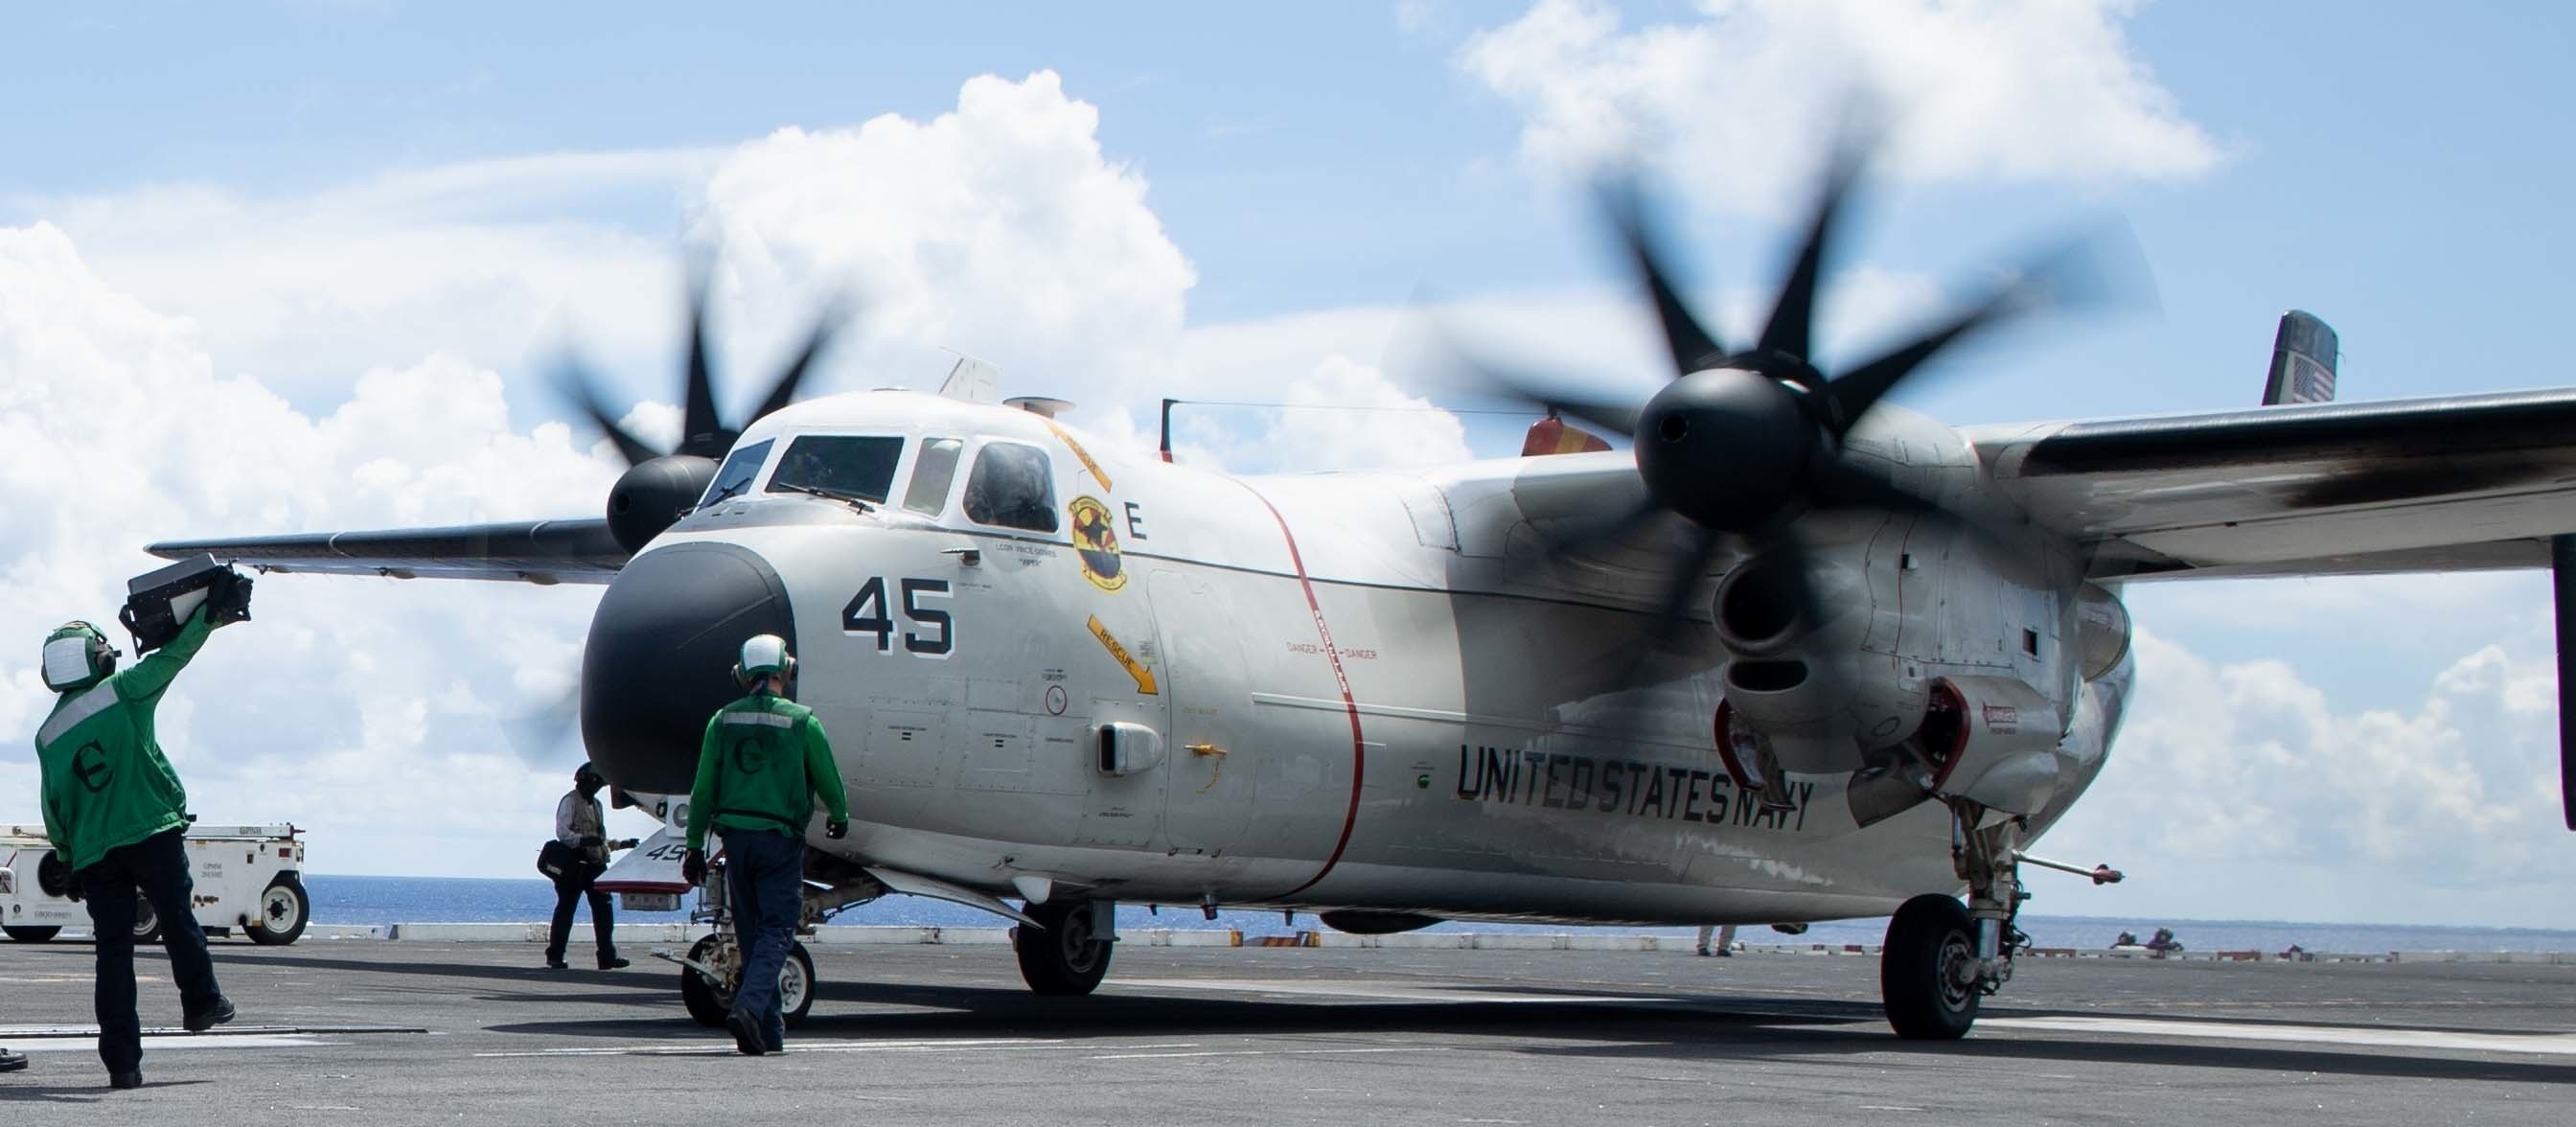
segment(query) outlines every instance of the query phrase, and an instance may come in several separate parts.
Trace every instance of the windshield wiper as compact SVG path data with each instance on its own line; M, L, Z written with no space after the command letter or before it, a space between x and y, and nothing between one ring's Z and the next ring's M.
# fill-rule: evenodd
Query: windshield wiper
M875 503L866 498L827 487L797 483L773 481L771 488L802 493L847 504L862 514L874 511Z

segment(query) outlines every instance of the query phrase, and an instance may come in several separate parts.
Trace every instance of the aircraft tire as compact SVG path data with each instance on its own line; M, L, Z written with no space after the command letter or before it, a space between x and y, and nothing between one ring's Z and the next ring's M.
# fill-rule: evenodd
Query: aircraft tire
M1089 911L1076 911L1089 905L1079 900L1030 905L1026 913L1041 926L1034 929L1024 924L1012 929L1012 942L1024 980L1033 992L1042 996L1077 996L1090 994L1106 976L1114 945L1094 935Z
M243 929L249 938L258 945L290 945L303 935L310 920L310 898L295 875L281 872L265 889L258 903L260 910Z
M799 1027L810 1013L817 990L813 959L800 941L793 944L781 973L781 996L784 1024L789 1028ZM682 1001L693 1022L705 1028L722 1028L732 1004L735 989L711 983L699 971L683 966L680 971ZM706 961L718 941L710 935L694 943L687 957L694 961Z
M722 1028L729 1008L732 991L711 982L695 968L684 966L679 970L682 1001L694 1023L707 1028ZM717 937L710 935L699 939L688 952L689 960L699 962L706 961L718 943Z
M25 943L41 943L49 941L56 937L62 929L58 926L26 926L8 925L0 927L0 933L5 933L10 940Z
M1955 897L1923 893L1905 902L1890 920L1882 955L1882 1001L1888 1020L1898 1037L1909 1040L1954 1040L1966 1035L1975 1020L1983 993L1971 982L1962 981L1960 962L1976 958L1975 926L1965 907Z

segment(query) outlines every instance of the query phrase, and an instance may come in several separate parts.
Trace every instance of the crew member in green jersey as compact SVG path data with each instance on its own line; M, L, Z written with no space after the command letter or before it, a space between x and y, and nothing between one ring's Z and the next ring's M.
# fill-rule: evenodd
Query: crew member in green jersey
M115 1088L140 1087L141 1046L133 962L138 894L156 913L183 1007L183 1026L194 1033L233 1019L236 1007L221 993L192 900L193 885L182 841L188 823L186 790L156 741L155 712L167 689L221 621L233 620L227 607L200 606L173 640L120 673L114 669L118 655L98 628L77 620L55 630L44 644L42 668L46 683L60 695L35 740L42 772L43 818L52 846L72 874L72 891L85 900L95 933L95 1009L100 1028L99 1052Z
M744 642L733 674L749 695L718 710L706 729L689 806L684 876L693 885L705 879L705 837L711 825L720 837L727 860L728 899L743 960L741 980L726 1023L741 1054L755 1055L782 1050L784 1025L778 981L801 918L804 839L819 797L827 814L825 836L840 840L849 829L846 796L823 726L810 709L785 698L796 665L782 638L764 633Z

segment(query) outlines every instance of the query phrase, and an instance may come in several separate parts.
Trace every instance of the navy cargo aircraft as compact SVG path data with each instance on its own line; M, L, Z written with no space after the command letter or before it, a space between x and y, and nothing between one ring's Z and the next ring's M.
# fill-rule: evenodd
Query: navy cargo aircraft
M820 334L737 434L716 414L699 319L691 334L683 442L666 454L621 431L592 397L587 408L631 462L601 518L154 544L167 558L209 553L272 571L606 584L586 641L579 710L588 753L617 788L679 823L708 715L736 692L727 671L748 635L780 634L802 662L796 690L833 733L854 815L846 840L807 833L812 914L894 892L936 895L1013 916L1023 976L1042 994L1088 993L1108 969L1114 902L1309 910L1341 930L1388 933L1455 919L1613 923L1795 923L1892 914L1880 973L1889 1021L1906 1038L1958 1038L2012 971L2026 850L2084 791L2103 765L2131 683L2123 584L2153 580L2556 566L2564 636L2576 546L2576 391L2333 404L2331 334L2311 319L2286 322L2267 407L2217 414L1958 429L1886 404L1885 395L1953 339L2048 300L2071 273L2046 261L1898 350L1830 376L1808 362L1817 281L1852 169L1834 170L1758 341L1724 344L1683 303L1633 208L1613 208L1671 346L1672 380L1643 405L1580 401L1516 376L1491 378L1549 412L1526 456L1423 469L1241 478L1127 453L1057 422L1053 402L879 391L792 402ZM719 939L682 976L694 1009L722 964ZM1552 416L1628 437L1616 450Z

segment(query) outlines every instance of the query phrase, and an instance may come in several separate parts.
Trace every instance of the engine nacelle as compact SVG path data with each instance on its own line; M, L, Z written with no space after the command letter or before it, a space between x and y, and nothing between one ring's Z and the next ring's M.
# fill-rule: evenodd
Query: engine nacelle
M719 464L710 459L691 455L665 455L636 464L624 473L610 492L605 515L613 538L630 553L638 551L694 507L713 479Z
M1761 757L1786 773L1840 773L1861 766L1861 749L1895 743L1921 722L1928 687L1920 677L1907 677L1904 661L1863 647L1876 606L1866 575L1814 556L1805 583L1813 595L1805 603L1822 609L1823 621L1807 621L1799 610L1798 579L1778 557L1758 557L1736 567L1719 584L1713 610L1718 640L1734 657L1724 672L1724 696L1739 737L1758 732Z
M2058 749L2064 730L2063 717L2043 693L2016 679L2005 677L1954 677L1937 682L1933 691L1956 705L1958 732L1950 734L1954 747L1935 784L1937 793L1968 798L1988 808L2023 815L2039 813L2057 793L2064 773Z

